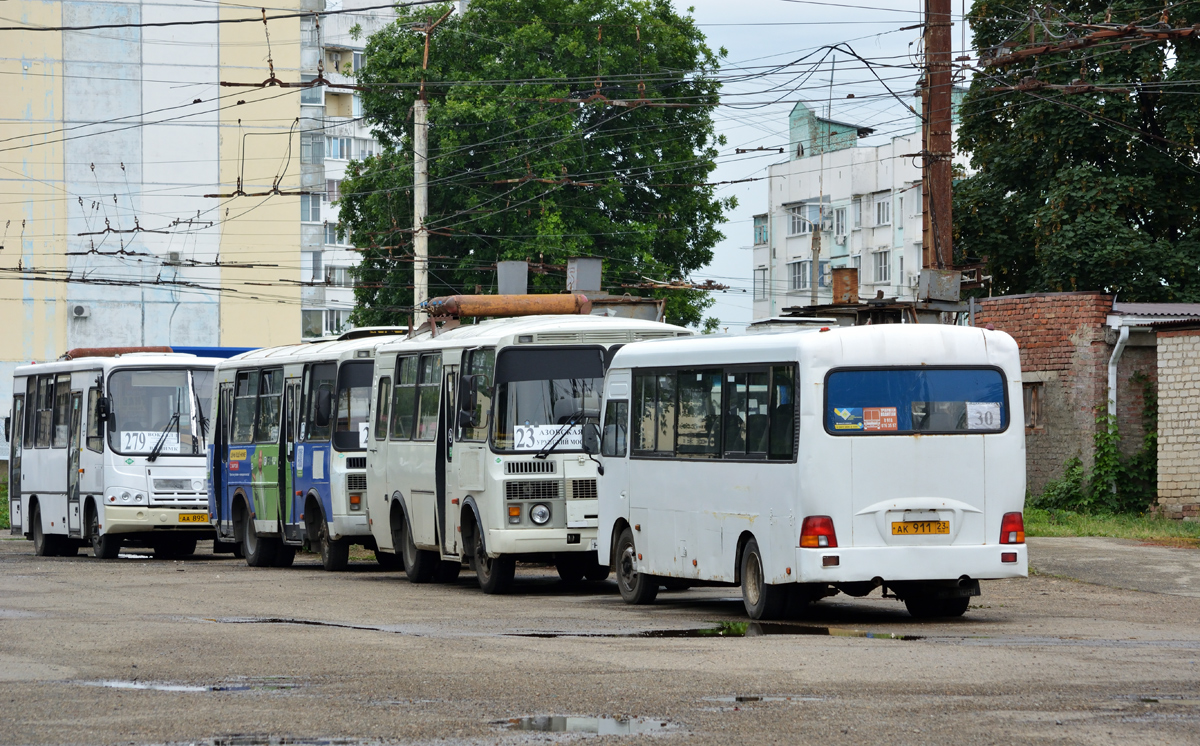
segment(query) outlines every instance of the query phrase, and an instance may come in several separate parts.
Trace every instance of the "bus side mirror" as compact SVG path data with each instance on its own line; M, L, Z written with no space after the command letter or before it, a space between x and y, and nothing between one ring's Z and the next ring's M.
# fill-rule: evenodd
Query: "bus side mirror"
M317 391L316 396L316 410L314 414L315 424L319 427L325 427L329 425L332 411L332 403L331 390L323 388Z
M584 425L582 432L582 450L589 455L597 455L599 452L599 437L596 425L589 423Z
M476 375L462 376L460 383L460 403L458 417L458 423L460 427L478 427L476 412L478 405L478 387L481 376Z
M111 415L111 399L107 397L98 397L96 404L96 417L97 421L102 423L108 421Z

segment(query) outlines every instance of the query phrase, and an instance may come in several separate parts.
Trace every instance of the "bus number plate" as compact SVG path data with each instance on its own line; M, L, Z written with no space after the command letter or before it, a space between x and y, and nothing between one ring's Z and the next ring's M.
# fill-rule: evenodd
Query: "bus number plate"
M178 519L180 523L208 523L209 521L208 513L180 513Z
M903 521L903 522L892 522L892 535L916 535L939 534L949 534L949 521Z

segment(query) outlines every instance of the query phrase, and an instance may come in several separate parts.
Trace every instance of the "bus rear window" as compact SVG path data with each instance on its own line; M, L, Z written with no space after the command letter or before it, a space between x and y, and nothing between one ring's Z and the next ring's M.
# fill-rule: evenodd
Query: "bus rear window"
M993 368L895 368L891 369L844 369L831 372L826 381L825 424L827 431L834 435L933 434L1001 432L1008 427L1008 414L1003 373Z

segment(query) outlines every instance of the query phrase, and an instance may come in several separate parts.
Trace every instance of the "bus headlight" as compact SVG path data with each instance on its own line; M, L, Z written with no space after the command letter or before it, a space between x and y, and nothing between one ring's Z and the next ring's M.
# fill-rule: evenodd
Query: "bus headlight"
M134 502L137 504L145 504L145 496L141 493L137 493L134 497Z
M544 525L550 520L551 514L549 506L545 504L539 503L532 506L529 511L529 516L532 522L537 525Z
M122 503L128 503L131 498L131 494L127 491L121 493L120 498Z

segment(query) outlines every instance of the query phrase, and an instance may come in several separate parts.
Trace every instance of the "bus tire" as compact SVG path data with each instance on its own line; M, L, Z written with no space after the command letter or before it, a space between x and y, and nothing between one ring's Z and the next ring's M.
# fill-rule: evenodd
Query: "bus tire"
M296 546L286 545L281 543L276 550L275 560L272 566L283 568L292 567L296 554Z
M434 577L434 582L438 583L449 584L456 582L461 572L462 566L461 561L441 561L438 565Z
M49 535L43 531L40 513L40 505L34 504L31 513L32 533L35 555L41 557L70 556L74 553L68 553L66 543L66 537L53 534Z
M643 605L652 603L658 595L660 580L654 576L638 571L636 547L632 530L627 527L621 533L616 546L616 576L620 593L625 603L633 605Z
M904 599L905 606L912 617L922 619L959 617L963 615L969 606L970 596L947 598L932 598L921 596L909 596Z
M608 565L597 562L588 566L585 572L585 576L588 581L595 582L601 582L607 579L610 573L610 569Z
M110 534L101 535L97 509L93 506L88 507L88 526L89 538L94 555L96 559L110 560L118 558L122 542L119 536Z
M323 516L318 516L317 524L318 544L323 567L327 571L343 571L348 567L350 543L345 539L337 540L330 539L328 525Z
M766 582L761 553L755 538L750 538L743 551L741 566L741 580L743 600L748 616L755 620L770 620L780 618L785 610L789 588L784 585L773 585Z
M400 529L401 535L401 543L406 576L411 583L427 583L433 580L439 564L440 560L436 552L417 549L407 520L402 520Z
M240 514L240 519L242 523L242 550L248 566L255 567L269 567L274 564L276 552L278 547L278 541L259 537L255 529L253 519L248 516L244 509Z
M402 570L404 566L402 557L394 553L382 551L377 548L374 552L376 560L381 568L387 570Z
M555 567L562 582L568 585L574 585L580 583L585 575L587 568L582 554L571 552L555 553Z
M511 588L515 574L515 558L510 555L503 555L493 558L488 557L482 540L482 531L475 530L474 561L478 583L485 594L496 595L507 593Z

